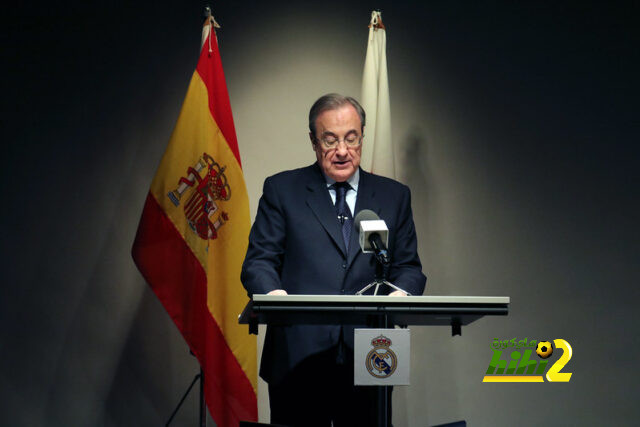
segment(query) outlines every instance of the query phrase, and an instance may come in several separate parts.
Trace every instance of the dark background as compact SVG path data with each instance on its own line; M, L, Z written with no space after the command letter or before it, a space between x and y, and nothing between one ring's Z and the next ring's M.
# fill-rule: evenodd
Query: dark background
M218 33L253 214L266 175L314 162L305 131L307 110L316 97L335 90L359 97L370 9L381 8L388 33L387 47L398 178L411 187L421 256L428 279L427 293L438 295L510 295L513 301L508 318L483 319L452 340L446 328L413 328L412 385L394 391L394 424L421 427L465 418L471 425L633 425L640 414L634 396L637 389L638 255L639 64L638 3L530 1L340 2L270 2L217 2L212 9L222 28ZM2 266L0 374L0 425L163 425L198 367L176 329L135 268L129 253L148 186L170 135L197 60L203 2L168 2L32 3L3 9L2 18ZM481 384L491 354L489 345L494 338L565 339L573 346L573 357L565 370L574 374L566 384ZM192 395L175 425L195 425L198 404ZM261 419L268 414L261 383Z

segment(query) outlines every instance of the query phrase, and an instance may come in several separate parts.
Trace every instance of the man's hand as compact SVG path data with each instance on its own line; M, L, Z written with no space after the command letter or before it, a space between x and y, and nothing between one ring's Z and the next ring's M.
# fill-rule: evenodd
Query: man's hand
M278 296L288 295L288 293L283 289L276 289L271 291L266 295L280 295Z
M387 296L407 296L407 293L401 290L396 290L392 292Z

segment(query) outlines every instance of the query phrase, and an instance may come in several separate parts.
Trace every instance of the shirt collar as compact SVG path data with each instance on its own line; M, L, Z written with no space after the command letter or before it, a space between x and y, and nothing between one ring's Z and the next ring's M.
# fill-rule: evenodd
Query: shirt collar
M357 168L354 174L349 178L348 178L346 182L348 183L355 192L357 192L358 188L359 180L359 168ZM327 187L331 187L332 185L336 183L336 181L329 177L322 171L322 173L325 179L326 185Z

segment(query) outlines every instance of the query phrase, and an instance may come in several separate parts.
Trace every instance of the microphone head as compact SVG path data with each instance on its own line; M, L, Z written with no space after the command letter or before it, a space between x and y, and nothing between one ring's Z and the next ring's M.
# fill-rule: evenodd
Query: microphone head
M384 221L380 219L376 213L370 210L366 209L358 212L354 220L354 225L359 235L359 243L361 248L364 253L370 253L374 251L370 239L373 234L378 235L385 247L388 246L388 229Z
M360 225L361 221L365 221L378 220L380 219L378 215L374 212L373 211L368 209L364 209L359 212L356 216L354 220L354 224L356 231L360 232Z

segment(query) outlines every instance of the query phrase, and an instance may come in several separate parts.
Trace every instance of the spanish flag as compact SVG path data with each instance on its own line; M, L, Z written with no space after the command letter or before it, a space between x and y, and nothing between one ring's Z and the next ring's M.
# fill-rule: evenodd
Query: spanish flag
M237 426L240 420L257 421L257 371L256 338L238 324L238 316L249 300L240 282L241 265L247 249L250 220L249 206L233 119L215 31L213 17L209 16L204 24L201 51L197 68L193 75L175 127L148 193L132 251L135 263L177 326L200 363L204 374L205 398L209 411L218 426Z

